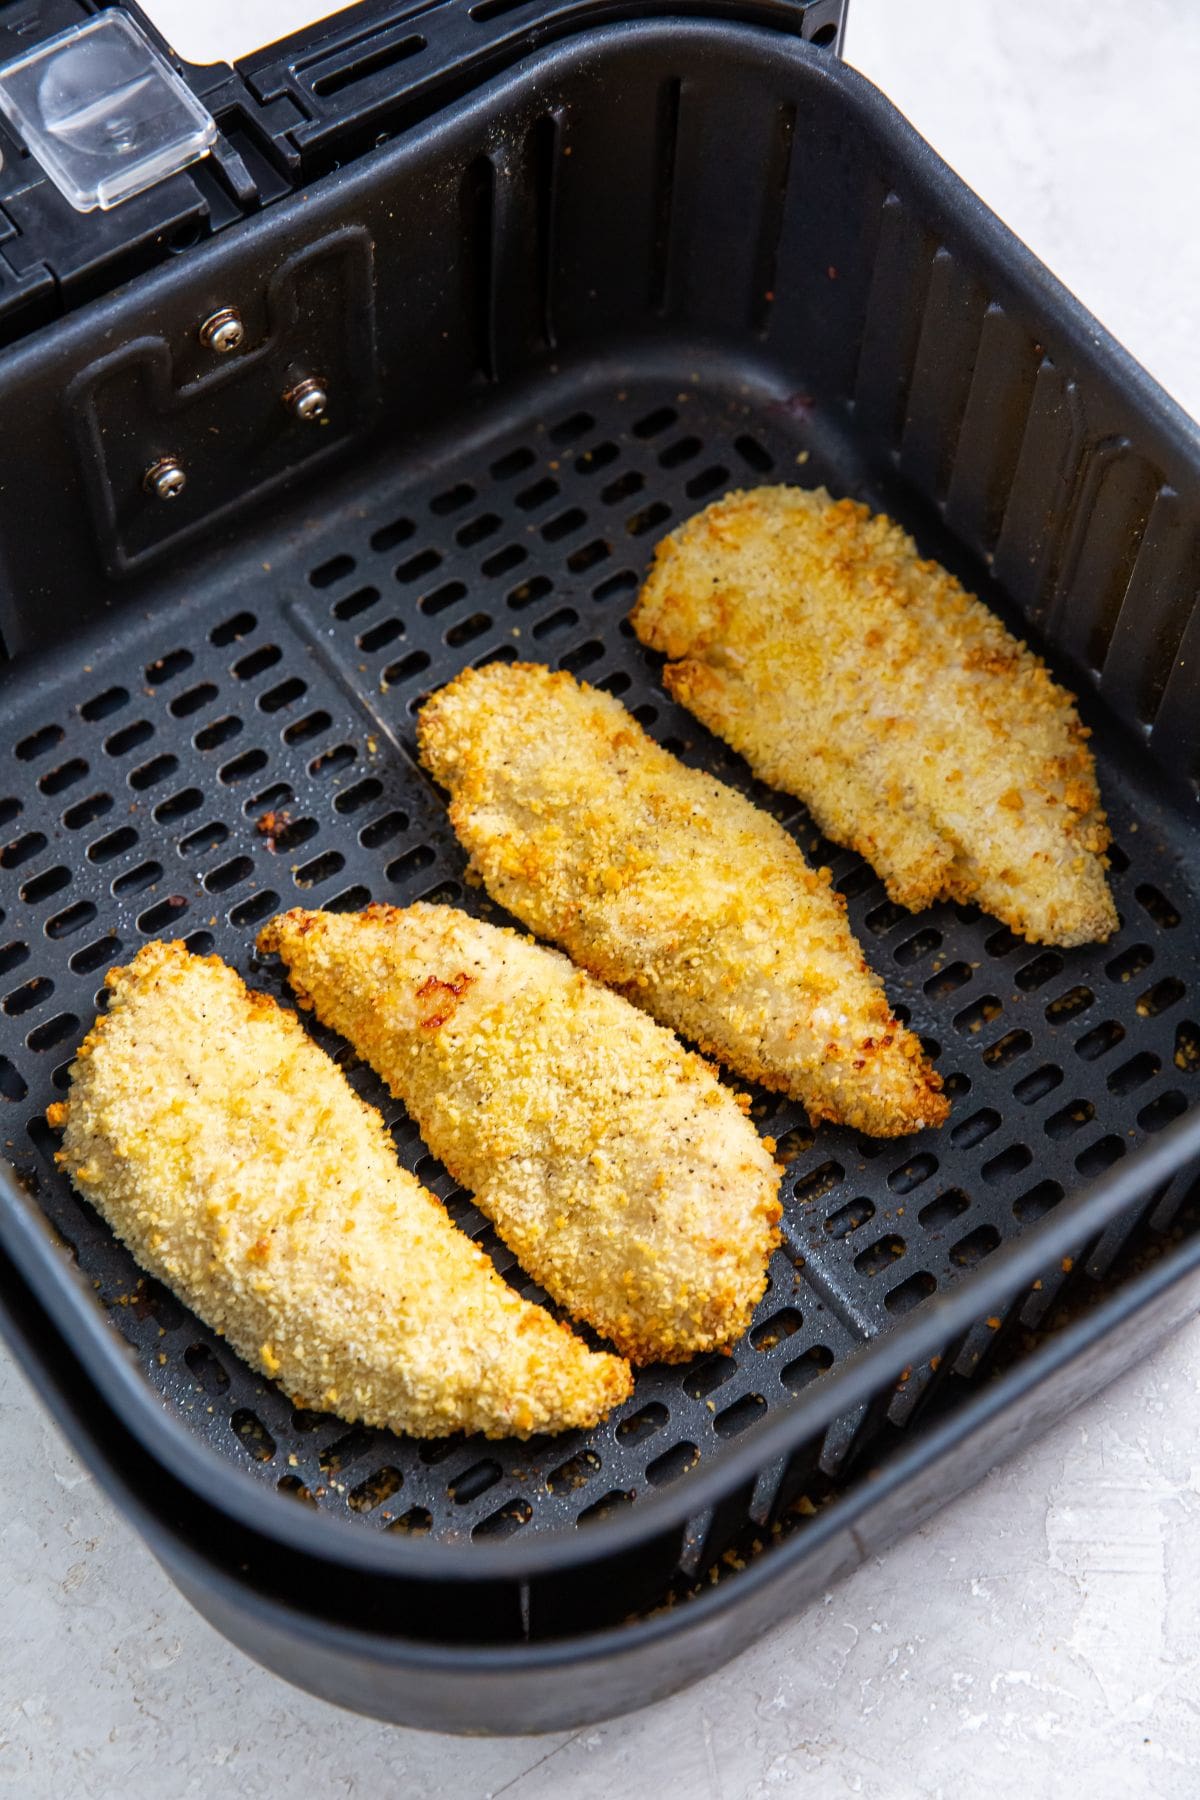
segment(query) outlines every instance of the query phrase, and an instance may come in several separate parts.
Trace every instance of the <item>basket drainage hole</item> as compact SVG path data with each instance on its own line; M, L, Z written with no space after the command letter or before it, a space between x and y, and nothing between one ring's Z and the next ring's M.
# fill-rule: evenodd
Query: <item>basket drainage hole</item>
M517 1499L511 1501L474 1526L471 1534L473 1539L511 1536L529 1523L533 1515L532 1507L528 1501Z
M1200 1071L1200 1028L1194 1023L1186 1020L1177 1025L1173 1060L1176 1067L1182 1071L1189 1073Z
M765 1398L757 1394L746 1394L717 1415L714 1421L714 1428L719 1436L730 1437L740 1433L767 1411Z
M1187 1100L1179 1090L1168 1090L1141 1110L1138 1115L1138 1125L1147 1132L1156 1132L1164 1128L1187 1110Z
M470 1467L454 1478L447 1488L448 1496L460 1505L472 1502L494 1485L501 1477L503 1471L498 1463L490 1459L484 1459Z
M355 1429L342 1435L320 1452L319 1466L323 1475L329 1477L340 1473L343 1469L366 1453L373 1441L371 1434L363 1429Z
M64 739L65 733L61 726L50 724L20 740L15 747L15 756L22 761L32 761L47 753Z
M557 1495L572 1492L586 1485L601 1468L600 1457L593 1451L587 1448L555 1469L546 1479L546 1485L550 1492Z
M144 671L146 683L153 687L163 686L190 667L194 661L193 653L185 648L179 648L147 664Z
M932 998L939 999L947 997L965 985L972 979L973 971L970 964L962 961L956 961L939 970L924 983L924 992Z
M1075 1166L1079 1173L1087 1178L1097 1175L1125 1156L1127 1146L1122 1139L1110 1133L1088 1147L1075 1158Z
M19 893L21 899L28 905L37 904L68 886L71 879L71 871L63 865L58 865L32 878L21 886Z
M755 1350L762 1352L773 1350L781 1343L797 1334L803 1325L802 1315L795 1308L785 1308L756 1327L750 1334L750 1341Z
M990 1067L1002 1068L1007 1066L1030 1049L1033 1042L1032 1036L1026 1031L1018 1029L1005 1034L983 1051L983 1060Z
M527 446L519 446L496 460L491 466L489 472L492 478L499 481L511 479L533 466L536 460L535 452Z
M124 947L120 937L114 932L107 938L98 938L92 943L88 943L70 959L70 966L78 976L92 976L98 968L103 968L105 963L111 963Z
M908 965L921 960L940 947L943 934L930 928L919 932L896 947L893 953L895 960L902 965Z
M24 1099L28 1091L27 1086L16 1067L7 1057L0 1055L0 1097L10 1101L19 1101Z
M185 718L207 706L217 698L219 690L214 683L207 682L198 684L180 693L171 701L168 709L172 716L180 719Z
M796 1200L802 1203L811 1203L823 1197L841 1182L845 1173L843 1166L829 1159L798 1179L793 1191Z
M266 1427L253 1411L245 1407L234 1412L230 1420L231 1429L243 1447L255 1461L268 1462L275 1454L276 1444Z
M1125 1037L1125 1028L1116 1021L1105 1021L1085 1034L1076 1043L1076 1053L1082 1058L1089 1061L1098 1059L1117 1046Z
M277 1490L282 1494L304 1504L315 1507L317 1503L310 1490L300 1477L294 1474L288 1474L281 1477L277 1483Z
M1174 977L1167 977L1150 988L1136 1002L1136 1011L1140 1017L1154 1017L1166 1010L1182 998L1186 990L1183 982Z
M834 1360L833 1352L824 1345L815 1345L781 1370L781 1383L793 1394L801 1392L822 1374L832 1367Z
M866 915L865 924L872 932L881 935L889 931L902 920L909 917L907 910L887 900Z
M67 810L63 816L63 824L69 830L81 829L111 811L115 803L111 795L100 791Z
M1001 1125L1001 1115L993 1109L983 1108L954 1127L949 1134L950 1142L954 1147L963 1149L972 1148L990 1136Z
M596 421L593 415L585 410L578 410L557 423L549 431L550 440L557 446L569 443L595 428ZM478 17L482 9L476 7L472 12L472 17Z
M52 1048L78 1032L80 1024L78 1017L72 1013L63 1013L39 1026L28 1034L26 1041L27 1046L37 1054Z
M328 851L293 872L293 879L296 886L302 889L309 889L319 885L341 871L345 864L345 858L339 851Z
M983 1178L992 1185L1004 1180L1027 1167L1033 1160L1032 1152L1029 1147L1022 1144L1012 1144L983 1165L982 1172Z
M49 998L54 993L54 982L46 977L34 977L7 995L3 1002L3 1011L10 1016L20 1016ZM15 947L24 951L24 945Z
M439 516L448 515L469 504L477 497L475 488L464 481L436 495L429 503L431 512Z
M308 578L313 587L323 589L352 573L356 566L355 559L347 554L342 554L330 559L310 571ZM220 637L214 632L212 642L223 643L230 641L228 637ZM223 633L229 631L230 624L238 624L237 619L217 629ZM231 633L234 637L244 635L243 630ZM253 619L247 629L253 628ZM374 548L383 548L381 544ZM240 615L247 618L251 615Z
M1013 1088L1014 1097L1026 1105L1034 1104L1060 1085L1063 1079L1063 1072L1057 1065L1047 1064L1016 1081Z
M415 1536L429 1535L432 1528L432 1515L428 1509L417 1506L410 1509L387 1526L390 1531Z
M1127 982L1144 969L1154 960L1154 951L1149 945L1137 944L1128 948L1105 965L1105 972L1109 979L1121 982Z
M998 1247L1001 1241L1000 1232L991 1224L982 1224L957 1242L950 1250L950 1260L962 1268L972 1268Z
M624 1443L636 1444L644 1441L660 1430L669 1420L669 1410L659 1402L651 1402L617 1424L616 1437Z
M130 694L124 687L115 686L106 690L81 705L79 709L80 715L87 723L96 722L111 715L129 702Z
M1069 1103L1046 1120L1044 1130L1053 1141L1070 1136L1094 1119L1096 1107L1087 1099L1078 1099Z
M896 1234L889 1234L873 1242L855 1258L855 1269L867 1278L875 1278L904 1256L907 1247L904 1239Z
M383 1466L353 1488L348 1497L348 1505L354 1510L361 1513L370 1512L394 1495L401 1487L403 1480L402 1472L391 1466Z
M1024 992L1033 992L1058 975L1064 966L1064 958L1056 952L1045 952L1018 970L1014 978L1015 985Z
M937 1283L933 1275L924 1271L914 1274L888 1292L885 1297L885 1305L888 1311L897 1315L907 1313L936 1291Z
M297 1408L293 1410L291 1421L293 1429L304 1432L311 1432L328 1423L328 1415L314 1410Z
M1142 1052L1112 1072L1106 1082L1110 1091L1120 1096L1133 1091L1158 1074L1161 1067L1160 1057L1150 1052Z
M233 907L228 916L231 924L239 928L245 928L260 922L278 909L280 902L278 894L271 890L264 890Z
M899 1194L907 1194L926 1181L938 1168L938 1159L930 1153L922 1153L912 1158L888 1175L887 1184L892 1191Z
M225 1392L230 1384L230 1378L224 1367L207 1345L198 1342L187 1347L184 1352L185 1363L198 1384L208 1393L215 1395Z
M1093 1004L1095 996L1092 990L1082 985L1076 985L1054 999L1046 1006L1045 1017L1050 1024L1059 1024L1075 1018Z
M969 1197L960 1189L949 1189L921 1208L918 1214L918 1221L922 1228L931 1233L939 1231L968 1210L971 1203Z
M692 1469L699 1460L700 1452L694 1443L684 1441L673 1446L646 1467L646 1478L652 1485L662 1486L678 1478Z
M1062 1200L1064 1191L1060 1184L1051 1180L1044 1180L1013 1201L1013 1215L1022 1223L1031 1222L1043 1216Z
M684 1392L694 1399L704 1398L726 1382L735 1374L737 1367L734 1358L719 1355L708 1359L693 1367L689 1368L681 1383Z
M1173 929L1179 925L1181 915L1172 902L1157 888L1150 884L1141 884L1135 890L1135 898L1156 924L1165 929Z
M978 1034L984 1026L999 1017L1003 1009L1001 1001L994 995L985 995L960 1012L953 1021L955 1026L960 1032Z
M58 766L41 777L38 784L41 791L52 796L58 794L82 779L89 771L89 764L81 758L74 758Z
M656 437L678 422L679 415L675 409L665 406L654 410L635 422L632 428L634 436L644 440Z
M636 1496L635 1490L612 1490L600 1499L581 1511L576 1522L582 1526L608 1518L625 1508L633 1504Z
M787 1165L811 1149L815 1140L815 1134L811 1127L805 1125L792 1128L777 1138L775 1155L778 1162Z

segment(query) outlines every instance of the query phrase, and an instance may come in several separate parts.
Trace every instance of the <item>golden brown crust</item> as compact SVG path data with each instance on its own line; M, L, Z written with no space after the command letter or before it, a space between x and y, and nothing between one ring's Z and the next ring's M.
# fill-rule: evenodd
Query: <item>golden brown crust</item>
M385 1080L415 1119L428 1146L475 1199L524 1267L556 1301L606 1335L634 1362L678 1361L741 1337L765 1288L767 1261L778 1240L778 1169L731 1094L702 1059L684 1049L674 1035L545 946L450 907L418 904L402 910L374 904L360 914L289 912L270 922L259 935L260 950L282 954L293 985Z
M418 720L422 762L451 793L451 819L487 889L534 931L564 946L575 961L738 1072L797 1097L815 1120L835 1120L877 1135L897 1135L943 1121L947 1105L917 1040L894 1019L878 978L868 969L825 872L813 872L795 842L771 816L713 778L688 768L651 740L615 698L538 665L494 665L467 671L427 702Z
M387 1129L290 1013L244 985L217 957L193 957L180 943L151 943L106 979L112 1001L77 1053L69 1099L49 1109L50 1123L66 1127L59 1160L143 1266L171 1287L245 1358L301 1403L418 1436L443 1436L461 1429L497 1437L591 1426L632 1391L629 1367L615 1356L594 1354L540 1308L517 1297L417 1179L398 1165Z
M1043 662L887 518L820 490L766 487L727 495L662 542L631 619L641 640L671 658L663 679L670 693L744 756L761 780L803 799L828 837L854 848L878 870L894 902L916 910L942 898L978 902L1023 937L1064 946L1106 939L1118 925L1102 858L1109 841L1091 754L1071 696L1054 682Z

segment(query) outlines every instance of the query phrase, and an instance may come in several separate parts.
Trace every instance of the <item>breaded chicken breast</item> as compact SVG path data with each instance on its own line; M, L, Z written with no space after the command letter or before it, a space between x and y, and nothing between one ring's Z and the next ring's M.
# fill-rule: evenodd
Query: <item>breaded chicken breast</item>
M767 1261L778 1240L778 1170L757 1134L710 1066L663 1028L554 952L511 930L485 923L449 906L417 904L403 910L376 904L359 914L293 911L274 919L259 935L259 949L281 953L298 998L344 1036L404 1103L432 1151L476 1200L525 1269L575 1317L593 1325L634 1362L678 1361L740 1338L765 1287Z
M386 1128L291 1014L246 986L219 958L191 956L182 944L155 942L106 978L112 1000L72 1064L70 1098L48 1110L51 1124L66 1127L59 1161L144 1267L167 1284L257 1370L278 1381L296 1403L419 1436L440 1437L461 1429L499 1437L591 1426L631 1392L630 1370L616 1356L593 1353L542 1309L519 1298L414 1176L399 1166Z
M850 500L833 501L824 489L768 487L728 495L662 542L631 619L641 640L672 659L663 676L668 691L742 754L762 781L802 798L825 834L868 859L896 903L917 910L939 899L976 902L1031 941L1067 946L1108 938L1118 921L1104 872L1108 835L1087 740L1070 695L1055 683L1043 662L891 521Z
M424 766L451 792L450 818L487 890L534 931L561 944L575 961L738 1072L800 1099L814 1121L829 1118L887 1137L942 1122L948 1108L917 1040L897 1022L846 921L844 903L777 821L713 777L690 769L651 740L616 698L540 665L493 665L465 672L425 703L417 725Z

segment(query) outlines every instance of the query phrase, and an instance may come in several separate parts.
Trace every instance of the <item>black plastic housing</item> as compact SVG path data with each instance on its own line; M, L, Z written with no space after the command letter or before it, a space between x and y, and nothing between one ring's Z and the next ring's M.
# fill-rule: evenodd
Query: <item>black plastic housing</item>
M447 1729L543 1730L638 1705L694 1677L969 1481L1139 1354L1196 1303L1199 1034L1196 1024L1197 555L1200 449L1195 429L864 82L793 28L804 11L779 1L727 17L602 22L620 8L562 7L482 61L385 143L13 346L0 363L0 416L15 420L0 480L0 588L11 667L0 684L0 1108L16 1179L0 1182L0 1296L5 1328L73 1437L183 1588L223 1631L291 1679L378 1716ZM279 906L441 896L476 906L439 796L412 762L412 714L422 695L467 663L520 654L566 666L619 692L661 740L772 806L841 886L868 953L937 1057L955 1105L946 1131L887 1146L825 1127L814 1138L796 1107L756 1093L753 1115L789 1152L784 1246L750 1334L731 1359L640 1373L635 1397L598 1432L526 1445L417 1445L294 1410L135 1266L55 1170L44 1107L60 1093L105 968L151 936L184 935L280 992L252 955L255 925ZM821 841L801 808L768 794L669 700L624 618L657 536L726 487L783 479L826 482L896 514L1079 685L1114 823L1118 937L1064 954L1022 944L971 908L902 914L859 860ZM399 1117L397 1147L517 1282L520 1275ZM247 321L244 348L217 360L196 339L199 321L228 304ZM756 1530L768 1545L744 1570L701 1592L704 1570ZM298 422L284 398L307 375L329 390L327 423ZM186 491L167 505L145 491L144 471L169 455L187 472ZM1024 1349L1058 1302L1080 1314L1061 1334ZM257 829L265 809L291 813L286 842Z

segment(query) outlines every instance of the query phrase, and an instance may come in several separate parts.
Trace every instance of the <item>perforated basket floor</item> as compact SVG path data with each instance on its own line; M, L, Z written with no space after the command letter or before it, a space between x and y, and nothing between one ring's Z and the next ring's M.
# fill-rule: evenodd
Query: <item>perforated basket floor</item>
M586 384L562 377L457 438L412 470L397 457L329 490L302 521L243 545L78 649L10 671L0 697L0 1117L6 1151L78 1258L156 1389L215 1449L305 1502L360 1516L369 1527L479 1536L583 1521L675 1479L963 1271L1190 1105L1200 1085L1196 909L1179 870L1180 824L1152 803L1138 764L1097 730L1102 782L1116 833L1113 878L1123 927L1110 945L1065 953L1034 949L974 910L942 906L914 917L889 904L869 868L817 838L802 808L754 785L740 762L668 702L625 617L654 542L670 525L734 484L816 479L902 512L902 496L865 488L852 451L798 401L708 365L703 380L593 366ZM156 935L219 951L257 985L282 994L280 975L252 957L256 926L280 907L442 898L489 910L462 882L463 863L438 795L411 761L412 710L465 663L521 656L563 665L619 695L670 749L754 794L833 870L868 955L935 1057L954 1102L949 1127L896 1145L824 1126L814 1137L797 1108L757 1094L753 1115L792 1158L784 1185L787 1235L751 1331L733 1355L639 1374L635 1397L598 1431L527 1444L413 1443L293 1409L163 1290L147 1280L55 1170L43 1109L66 1085L70 1057L96 1010L103 971ZM359 1088L392 1118L399 1152L519 1283L519 1272L371 1076L321 1030ZM832 1473L863 1423L849 1418L815 1452ZM1021 1314L1027 1323L1049 1304L1065 1272L1051 1270ZM930 1375L916 1370L891 1407L901 1423ZM970 1368L996 1329L989 1321L959 1350L957 1367ZM929 519L916 519L925 548L955 560ZM1121 1246L1119 1231L1089 1259L1094 1272ZM770 1482L750 1510L767 1516Z

